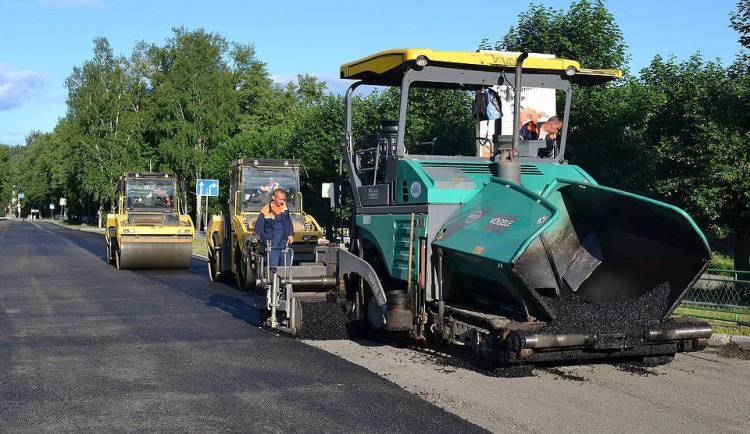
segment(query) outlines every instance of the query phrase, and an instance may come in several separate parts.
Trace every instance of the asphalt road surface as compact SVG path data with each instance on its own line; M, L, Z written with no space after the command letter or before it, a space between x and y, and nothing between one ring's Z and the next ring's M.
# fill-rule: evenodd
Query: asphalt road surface
M0 432L263 432L480 432L485 430L424 400L364 368L302 342L260 330L248 296L229 285L215 284L208 281L205 262L194 258L190 270L119 271L106 263L104 235L71 230L48 222L0 221Z
M195 258L190 270L119 271L104 262L104 236L61 228L50 223L0 222L0 432L131 431L356 432L470 432L484 429L494 432L563 433L750 432L750 360L728 357L709 351L679 355L666 366L647 367L626 363L542 367L521 378L499 378L469 368L461 361L430 352L364 341L301 341L260 331L250 298L230 285L209 283L204 262Z

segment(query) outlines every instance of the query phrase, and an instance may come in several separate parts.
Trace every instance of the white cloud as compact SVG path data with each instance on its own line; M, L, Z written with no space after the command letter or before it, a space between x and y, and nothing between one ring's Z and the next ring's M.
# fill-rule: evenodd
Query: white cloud
M319 81L325 82L327 86L327 90L326 93L331 93L342 96L353 82L352 80L341 80L338 74L334 73L323 73L321 74L309 74L317 77ZM273 82L284 86L290 82L297 83L297 74L292 75L272 75L271 78Z
M328 92L338 95L344 95L349 86L354 82L351 80L344 80L340 79L338 74L334 73L329 73L325 74L317 74L318 80L325 81L328 87Z
M0 145L12 146L23 145L25 142L25 133L19 131L13 130L0 130Z
M270 77L274 83L279 84L283 86L285 86L290 82L297 82L297 75L271 75L271 77Z
M49 79L46 75L33 71L12 71L7 64L0 64L0 111L13 109L21 106L37 97L37 91L41 89L47 85Z

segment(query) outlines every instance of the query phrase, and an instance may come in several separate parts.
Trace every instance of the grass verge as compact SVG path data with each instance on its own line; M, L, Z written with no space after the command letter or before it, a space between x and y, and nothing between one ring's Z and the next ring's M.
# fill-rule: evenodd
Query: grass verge
M739 310L735 312L714 310L680 306L675 310L675 314L682 315L688 315L708 322L715 333L735 335L750 336L750 327L740 323L750 324L750 311L746 310Z
M199 255L205 257L207 257L207 249L205 241L205 238L201 237L195 237L193 240L193 244L192 248L193 250L193 254Z

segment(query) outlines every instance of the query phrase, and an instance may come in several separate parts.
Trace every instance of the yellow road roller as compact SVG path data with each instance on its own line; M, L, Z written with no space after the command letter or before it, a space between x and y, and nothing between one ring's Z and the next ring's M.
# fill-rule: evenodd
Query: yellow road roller
M230 176L229 215L213 215L206 232L206 242L208 253L209 278L216 280L225 275L233 274L241 290L251 290L264 279L257 280L264 246L260 246L259 241L254 233L255 222L262 207L270 202L274 189L280 188L286 192L287 204L294 228L293 259L294 264L314 262L316 246L328 243L323 237L322 230L315 218L303 211L302 196L300 189L300 161L293 159L272 159L245 158L234 161L230 168Z
M120 179L117 185L118 200L115 212L107 215L107 226L105 234L108 262L121 269L168 268L189 268L191 263L194 226L190 216L182 212L176 190L176 178L174 174L147 172L149 173L127 172Z

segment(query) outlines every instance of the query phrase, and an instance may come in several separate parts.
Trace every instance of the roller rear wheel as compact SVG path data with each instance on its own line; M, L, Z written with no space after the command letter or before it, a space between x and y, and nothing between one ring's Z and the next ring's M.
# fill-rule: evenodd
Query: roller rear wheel
M112 265L116 262L115 261L112 249L112 242L111 240L107 243L106 248L106 255L107 263L111 265Z
M208 259L208 271L209 277L212 282L217 282L221 280L222 275L219 269L220 269L219 264L220 258L216 253L212 254L209 250Z
M254 289L256 281L254 271L247 261L244 258L238 245L237 247L235 257L236 272L235 273L236 281L239 289L245 291Z

